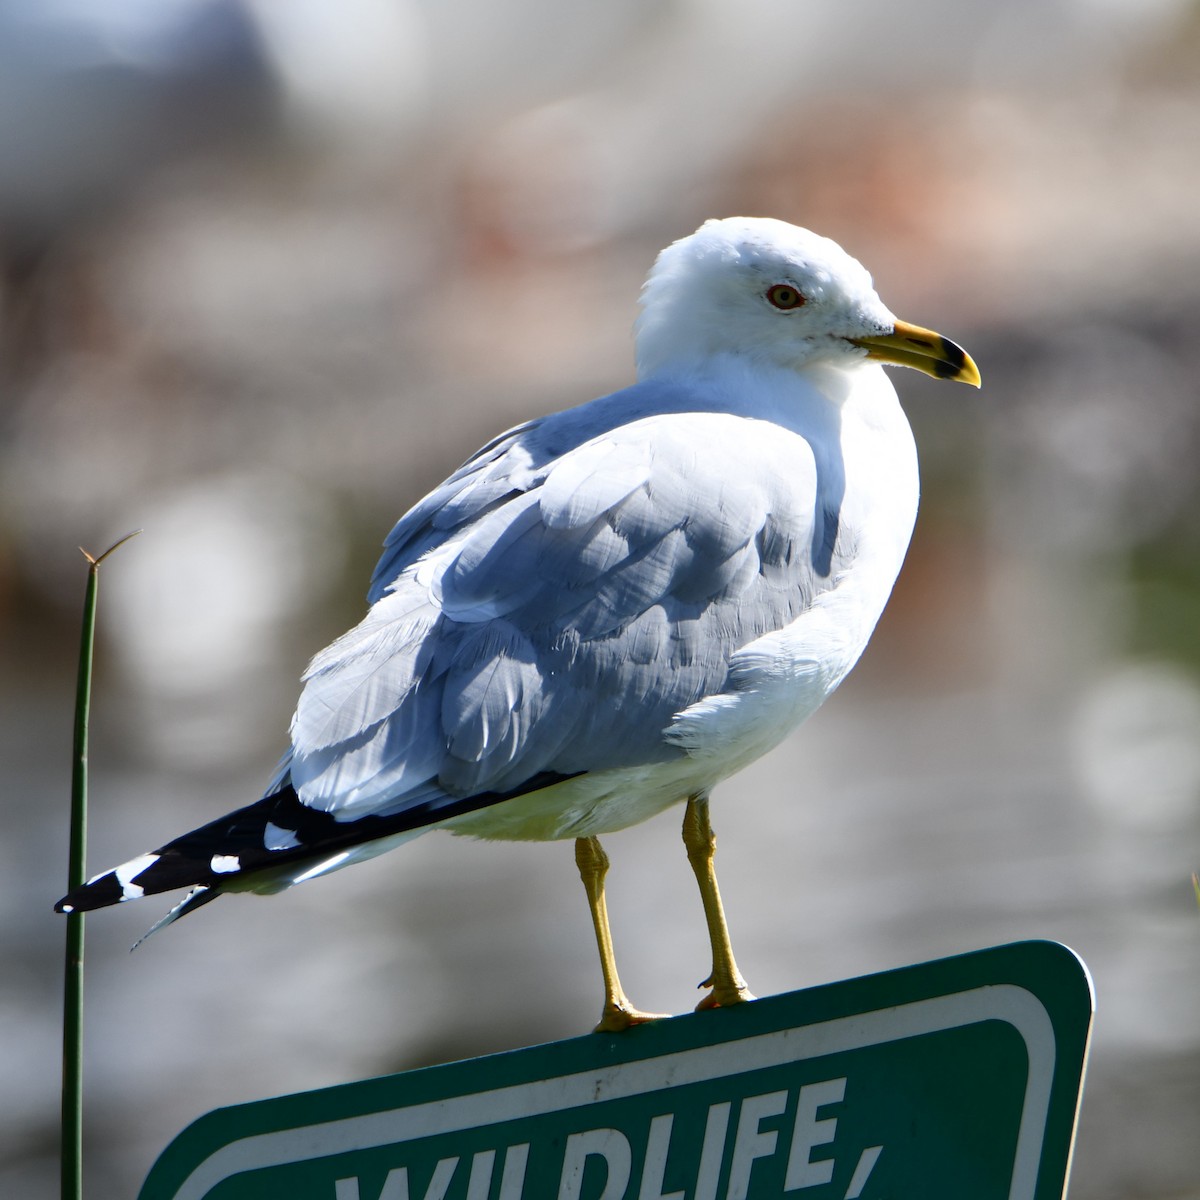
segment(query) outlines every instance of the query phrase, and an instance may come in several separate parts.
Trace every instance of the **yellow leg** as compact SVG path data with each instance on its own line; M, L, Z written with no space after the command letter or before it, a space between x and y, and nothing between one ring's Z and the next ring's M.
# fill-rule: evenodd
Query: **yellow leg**
M624 994L615 963L605 897L604 882L609 866L608 858L596 836L576 839L575 848L576 863L586 891L597 942L604 982L605 996L602 1018L595 1032L619 1032L638 1024L658 1019L664 1015L644 1013L636 1009Z
M700 986L712 989L697 1006L697 1010L723 1007L754 999L738 969L733 954L714 867L716 839L710 824L708 797L701 795L688 798L683 825L683 841L700 890L713 956L712 973Z

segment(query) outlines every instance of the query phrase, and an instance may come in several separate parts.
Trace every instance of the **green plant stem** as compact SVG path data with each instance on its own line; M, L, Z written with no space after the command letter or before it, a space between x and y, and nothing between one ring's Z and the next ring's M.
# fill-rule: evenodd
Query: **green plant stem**
M83 1200L82 1156L82 1080L84 913L74 912L67 915L64 986L61 1170L61 1200ZM85 593L75 709L68 871L68 892L85 882L86 862L88 766L88 738L92 669L100 562L135 534L129 533L96 558L83 551L90 565Z

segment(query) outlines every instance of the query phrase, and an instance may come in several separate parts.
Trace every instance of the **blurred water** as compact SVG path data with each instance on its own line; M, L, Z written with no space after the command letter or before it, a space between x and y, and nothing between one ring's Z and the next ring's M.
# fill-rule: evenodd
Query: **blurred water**
M553 21L530 0L506 24L467 5L358 6L379 21L362 81L402 72L379 94L366 84L338 108L338 70L354 70L356 35L320 56L320 12L282 32L256 25L279 122L255 125L260 149L134 169L84 223L61 217L40 233L35 270L5 251L0 368L0 730L7 835L0 843L0 1195L50 1196L55 1188L61 923L49 910L64 875L70 712L83 559L135 525L147 530L104 567L89 863L109 865L256 796L280 751L304 661L357 617L377 544L400 511L499 428L628 382L636 289L656 249L716 212L767 212L829 232L865 260L894 310L966 343L985 375L980 396L897 374L921 449L926 498L908 565L864 663L805 731L714 797L721 878L742 970L761 995L1020 938L1065 940L1090 963L1100 1001L1072 1193L1079 1200L1174 1200L1200 1196L1200 922L1188 877L1200 864L1200 530L1197 498L1200 220L1195 6L1056 3L989 9L925 2L900 29L880 5L742 6L739 22L707 5L583 7L579 25ZM576 1034L595 1022L600 983L570 846L493 846L436 837L271 901L232 896L127 955L163 905L132 905L88 919L88 1193L129 1196L170 1136L212 1106ZM707 968L703 921L671 813L611 839L610 908L626 988L643 1007L683 1012ZM0 250L24 227L0 197Z

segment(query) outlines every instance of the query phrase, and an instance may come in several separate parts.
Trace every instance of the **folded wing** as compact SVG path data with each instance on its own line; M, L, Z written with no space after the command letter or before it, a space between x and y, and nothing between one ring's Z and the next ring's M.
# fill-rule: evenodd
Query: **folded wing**
M826 566L824 497L810 447L801 437L774 424L718 411L656 414L567 438L551 419L519 428L488 446L404 518L394 529L372 586L373 606L363 622L312 662L294 722L291 779L302 802L345 821L404 808L408 794L436 785L452 796L509 793L540 774L561 775L660 761L683 753L662 735L677 712L726 686L730 655L755 638L791 622L837 574Z

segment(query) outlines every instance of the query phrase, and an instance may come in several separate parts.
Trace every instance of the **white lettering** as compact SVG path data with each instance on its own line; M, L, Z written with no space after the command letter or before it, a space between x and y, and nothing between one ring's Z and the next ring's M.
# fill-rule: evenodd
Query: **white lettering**
M844 1097L846 1081L845 1077L802 1086L799 1092L794 1130L783 1190L789 1191L826 1184L832 1179L835 1159L829 1158L814 1162L811 1158L812 1148L829 1144L835 1138L837 1118L816 1119L817 1110L826 1105L841 1102Z
M488 1195L490 1188L495 1159L495 1151L490 1149L478 1152L473 1156L469 1175L466 1200L488 1200Z
M727 1148L731 1145L727 1187L721 1200L748 1200L755 1162L778 1153L780 1130L763 1128L763 1124L788 1112L789 1092L778 1091L742 1098L735 1133L730 1139L732 1102L715 1103L708 1109L692 1195L689 1189L665 1190L671 1155L675 1113L656 1114L649 1123L636 1200L717 1200ZM844 1077L804 1085L799 1089L783 1185L785 1193L830 1184L836 1171L834 1157L812 1158L815 1150L835 1142L838 1117L818 1117L824 1108L844 1102L847 1081ZM587 1200L625 1200L634 1166L630 1137L616 1128L598 1128L570 1134L565 1143L557 1200L581 1200L590 1158L603 1159L603 1185L596 1196L599 1164L593 1164ZM334 1181L335 1200L446 1200L461 1158L439 1159L423 1192L411 1195L409 1166L390 1169L379 1191L364 1196L360 1177L348 1177ZM506 1147L496 1200L523 1200L530 1150L529 1142ZM473 1154L463 1200L492 1200L499 1149L484 1149ZM881 1155L881 1145L862 1149L843 1200L859 1200ZM686 1150L695 1152L695 1142L689 1138ZM673 1172L678 1180L680 1165Z
M522 1143L510 1147L506 1150L498 1200L520 1200L523 1192L530 1143Z
M454 1158L439 1160L425 1194L424 1200L444 1200L459 1160L458 1156ZM396 1196L396 1200L408 1200L407 1186L403 1195ZM380 1200L392 1200L391 1197L381 1195Z
M424 1195L424 1200L444 1200L459 1159L455 1158L439 1160ZM377 1200L409 1200L410 1196L407 1167L398 1167L389 1171ZM362 1200L358 1177L335 1180L335 1200Z
M883 1146L875 1146L864 1149L854 1172L845 1200L858 1200L876 1162L881 1153Z
M684 1200L685 1193L681 1190L668 1193L663 1193L663 1185L673 1119L672 1113L654 1117L651 1122L638 1200Z
M735 1140L726 1200L745 1200L748 1193L750 1176L754 1161L772 1155L775 1151L778 1139L778 1131L760 1132L759 1126L764 1119L784 1113L788 1097L786 1090L746 1098L742 1101Z
M607 1178L599 1200L622 1200L631 1173L632 1155L628 1140L617 1129L604 1128L572 1134L568 1137L557 1200L579 1200L587 1157L595 1155L606 1160Z
M723 1157L731 1108L731 1102L723 1102L711 1106L708 1113L697 1178L695 1200L715 1200Z

